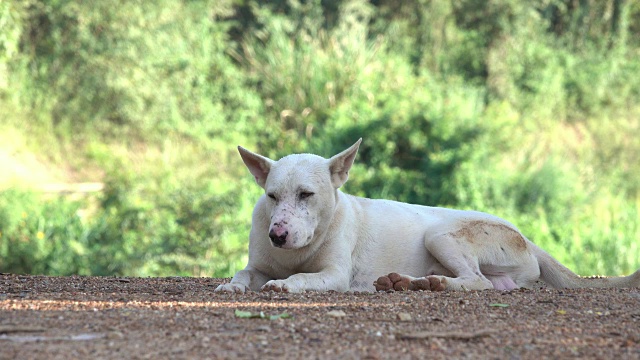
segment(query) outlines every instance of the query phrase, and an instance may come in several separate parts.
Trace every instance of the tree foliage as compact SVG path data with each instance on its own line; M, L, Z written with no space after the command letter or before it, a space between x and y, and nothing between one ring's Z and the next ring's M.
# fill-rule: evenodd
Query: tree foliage
M364 137L356 166L345 191L363 196L390 198L414 203L489 211L515 222L527 236L579 273L628 273L640 266L640 182L639 178L640 131L640 56L640 2L633 0L440 1L282 0L268 2L217 0L93 3L71 0L8 0L0 3L0 104L5 128L17 129L33 140L29 145L59 165L85 169L106 183L106 190L93 200L50 199L20 188L0 192L0 271L58 274L197 275L229 276L243 265L252 205L260 194L234 152L238 143L276 159L291 152L312 152L329 157Z

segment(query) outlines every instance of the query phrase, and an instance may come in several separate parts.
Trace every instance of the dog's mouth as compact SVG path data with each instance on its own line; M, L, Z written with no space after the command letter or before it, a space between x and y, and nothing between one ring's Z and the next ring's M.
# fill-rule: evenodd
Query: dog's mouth
M290 241L289 231L281 228L282 227L276 228L278 229L271 228L268 234L272 244L277 247L281 248L286 244L289 239Z
M275 238L271 237L271 245L277 248L282 248L284 249L291 248L293 244L290 236L286 236L288 237Z
M271 242L273 246L277 247L278 248L283 248L289 242L285 241L276 241L272 240Z
M275 242L272 241L271 243L274 247L286 250L294 249L297 248L293 242L292 241L288 241L283 243L279 243Z
M303 248L309 245L310 244L314 234L310 234L312 235L307 236L306 241L305 240L301 246L300 247L300 242L296 241L294 241L289 237L284 241L271 241L272 246L282 249L289 250Z

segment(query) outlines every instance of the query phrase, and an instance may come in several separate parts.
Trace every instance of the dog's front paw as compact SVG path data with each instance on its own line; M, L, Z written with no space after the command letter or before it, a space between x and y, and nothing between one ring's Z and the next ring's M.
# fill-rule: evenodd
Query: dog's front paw
M240 293L244 293L251 290L244 284L232 283L228 283L226 284L222 284L217 287L214 291L215 292L223 292Z
M261 291L287 292L302 292L302 289L298 289L290 284L289 284L284 280L272 280L267 282L263 287L262 285Z

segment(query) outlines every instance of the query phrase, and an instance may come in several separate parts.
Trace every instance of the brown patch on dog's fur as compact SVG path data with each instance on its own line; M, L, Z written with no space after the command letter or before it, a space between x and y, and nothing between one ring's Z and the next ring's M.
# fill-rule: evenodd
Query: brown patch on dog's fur
M527 243L523 236L515 229L507 225L499 223L480 220L464 221L458 230L449 233L449 235L455 238L465 238L470 243L474 243L481 238L499 237L518 250L526 250L527 246ZM495 238L491 240L502 240L498 238Z

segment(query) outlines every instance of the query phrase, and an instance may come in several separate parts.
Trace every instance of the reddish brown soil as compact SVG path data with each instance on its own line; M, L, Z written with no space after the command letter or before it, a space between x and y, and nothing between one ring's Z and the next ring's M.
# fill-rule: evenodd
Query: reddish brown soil
M212 292L222 280L206 278L141 278L20 276L0 274L0 359L123 359L280 358L305 359L403 359L418 358L441 359L464 358L534 359L551 358L640 359L640 289L606 290L560 290L544 289L509 291L354 293L323 293L283 294L277 293L221 294ZM291 314L291 318L274 320L236 317L235 309L268 315Z

